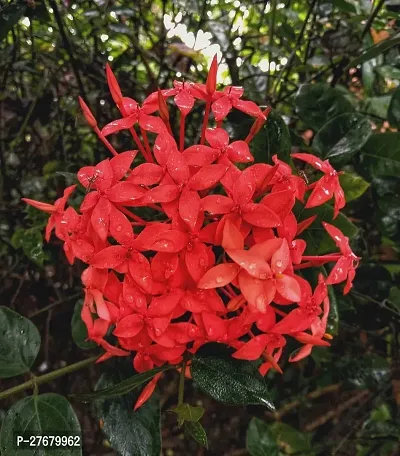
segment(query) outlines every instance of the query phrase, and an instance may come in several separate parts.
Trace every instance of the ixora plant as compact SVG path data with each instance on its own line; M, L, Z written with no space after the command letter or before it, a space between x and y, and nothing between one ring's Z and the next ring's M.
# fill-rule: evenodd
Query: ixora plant
M97 363L119 356L132 359L132 376L121 383L87 394L83 399L103 399L125 394L144 384L144 388L131 406L138 414L152 395L163 372L169 369L180 371L178 405L174 410L181 425L200 442L206 443L204 431L199 422L204 410L184 403L183 390L185 378L192 378L198 387L218 400L236 404L260 404L273 408L264 378L270 368L282 373L279 363L288 343L296 349L287 358L292 363L309 356L314 346L328 346L332 337L327 328L330 306L328 286L345 282L344 293L350 291L358 260L349 245L349 240L335 224L346 201L339 180L339 174L328 162L306 153L291 154L293 159L313 168L314 181L310 183L298 174L292 162L285 163L275 154L272 164L254 162L249 144L268 120L270 108L263 111L253 102L241 100L243 89L230 86L219 92L216 85L217 61L214 57L206 84L176 81L173 88L152 93L141 106L134 100L123 96L111 69L107 66L107 78L112 97L122 116L100 129L88 106L80 99L84 117L114 157L79 170L77 176L86 193L78 210L67 204L76 184L67 188L54 205L23 198L27 204L50 214L45 236L48 242L53 231L63 243L67 259L72 264L76 258L88 265L81 276L85 295L81 317L87 328L88 338L104 350ZM223 122L233 108L254 118L254 122L246 139L231 142ZM186 145L185 130L186 117L197 102L205 103L204 120L198 131L199 144ZM326 230L337 250L323 255L307 255L307 236L315 230ZM138 149L118 153L106 138L123 130L130 131ZM178 141L174 138L169 119L171 97L180 112L180 129ZM209 127L209 117L212 112L215 125Z

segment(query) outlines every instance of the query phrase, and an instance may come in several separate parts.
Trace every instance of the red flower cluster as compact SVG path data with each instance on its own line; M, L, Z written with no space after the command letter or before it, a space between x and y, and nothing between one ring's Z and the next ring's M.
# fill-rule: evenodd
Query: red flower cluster
M340 253L321 256L304 256L306 242L297 237L315 221L315 216L298 223L292 209L297 201L313 208L335 197L335 217L345 204L337 173L328 162L307 154L293 154L294 158L305 161L323 173L323 178L310 185L292 171L291 167L274 156L274 165L256 164L243 168L236 165L254 161L248 145L267 119L270 108L263 112L253 102L241 100L243 89L229 86L221 92L216 90L217 63L214 59L205 85L188 82L174 82L174 88L153 93L140 106L135 100L123 96L111 69L107 66L107 77L111 93L122 117L100 129L86 104L80 99L85 118L114 157L79 170L77 179L87 191L78 212L72 207L64 208L75 186L68 187L54 205L25 199L26 203L51 214L46 231L48 241L53 228L57 237L64 242L65 253L71 265L76 257L89 265L82 275L85 297L82 314L90 338L106 350L100 360L133 354L135 371L142 372L165 363L178 364L186 351L192 353L209 341L222 342L236 349L233 357L246 360L265 359L259 370L263 375L271 368L281 371L278 363L288 335L304 345L289 361L297 361L309 355L313 346L327 346L330 335L326 333L329 304L327 285L346 281L345 294L350 289L358 259L351 250L347 239L335 226L324 223L324 227L339 247ZM228 134L222 127L223 120L234 107L256 119L246 140L230 142ZM185 147L185 119L197 101L205 101L205 115L197 144ZM122 130L130 131L145 161L132 167L137 151L117 153L106 137ZM304 268L318 266L328 262L337 262L328 277L319 276L319 282L314 291L306 280L295 272ZM167 101L172 97L180 112L180 133L178 143L173 137ZM159 377L155 376L143 392L136 406L140 406L151 394ZM211 111L217 123L217 128L207 128Z

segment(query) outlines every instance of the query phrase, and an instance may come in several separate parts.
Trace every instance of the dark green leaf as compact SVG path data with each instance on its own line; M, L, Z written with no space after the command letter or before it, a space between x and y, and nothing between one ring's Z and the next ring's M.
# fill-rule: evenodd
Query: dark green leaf
M371 135L367 142L364 144L361 157L363 165L368 168L372 176L389 176L400 177L400 132L389 132L387 133L375 134Z
M377 68L376 67L376 72L382 76L383 78L393 80L400 80L400 69L396 68L395 66L389 65L384 65Z
M272 111L269 115L266 123L262 131L257 136L265 135L266 147L265 152L261 157L259 153L255 158L257 162L270 163L272 162L272 156L277 154L280 159L286 162L290 160L291 144L290 133L283 119L276 111Z
M317 83L319 84L306 84L302 85L297 93L295 100L296 110L301 120L314 130L318 130L329 120L341 114L354 111L354 109L352 105L339 90L331 87L327 84Z
M0 11L0 41L6 37L8 32L12 29L23 15L26 9L26 3L21 1L15 1L4 6Z
M371 47L362 53L361 55L350 62L345 69L345 71L371 59L381 54L392 47L400 44L400 34L397 34L391 38L381 42Z
M341 379L347 384L352 387L361 389L370 388L375 388L381 386L390 379L390 366L386 360L386 359L374 354L370 354L360 357L348 357L342 358L338 364L338 368L340 373Z
M160 409L159 402L154 396L135 412L133 408L137 398L137 394L130 393L122 397L102 399L96 400L95 404L96 412L98 419L103 421L103 431L111 445L121 456L159 456L161 451L160 420ZM107 373L101 376L96 386L96 390L113 389L119 385L122 377L118 372Z
M336 250L335 244L322 225L322 220L333 225L340 229L344 234L350 238L354 237L357 233L358 229L343 213L339 213L339 215L333 220L333 207L328 204L309 209L303 209L300 205L296 204L294 210L300 221L304 220L313 215L317 215L316 219L310 227L300 236L306 240L307 244L306 255L322 255Z
M216 400L224 403L244 405L249 404L263 405L274 410L265 380L251 362L239 360L232 358L230 352L226 350L218 356L214 355L209 356L206 352L208 346L206 345L196 353L192 361L191 372L195 384L204 392Z
M399 424L392 421L378 421L368 420L364 423L362 431L363 437L370 439L379 438L386 438L390 437L400 439L400 429Z
M82 349L88 349L96 347L96 343L92 341L86 341L88 335L87 328L81 317L81 313L83 302L83 300L78 300L75 305L73 314L71 322L71 329L72 337L75 343Z
M307 456L311 456L315 454L311 450L311 442L310 434L305 433L301 432L286 424L277 422L270 426L271 431L277 440L280 446L282 446L287 454L292 454L302 452L306 452Z
M6 378L15 376L29 371L29 370L36 358L40 348L40 335L35 325L29 320L10 309L4 307L0 307L0 378Z
M184 427L185 431L195 440L203 446L207 448L208 448L208 442L206 433L202 425L198 422L185 422Z
M328 333L334 336L338 335L339 325L339 318L338 305L334 288L333 286L328 286L328 290L330 305L330 309L328 317L327 328L327 333Z
M356 113L344 113L332 119L328 122L318 131L313 140L312 147L316 154L324 159L329 158L332 163L342 165L348 163L357 151L365 144L372 132L369 120L363 115Z
M400 288L398 287L392 287L390 290L389 298L389 302L393 308L399 312L400 312Z
M136 389L143 384L150 380L158 373L173 368L170 366L161 366L140 374L135 375L129 378L125 379L119 383L114 383L108 387L104 389L99 389L92 393L84 394L73 396L80 400L86 402L97 399L109 398L121 396L126 394Z
M17 249L22 248L25 255L37 264L41 266L43 265L44 256L43 245L43 235L40 229L34 228L29 229L25 230L25 229L20 228L15 231L11 240L12 245Z
M171 411L177 414L182 421L189 421L196 422L200 420L203 415L205 411L203 407L193 406L189 404L185 403L178 406L173 409L171 409Z
M0 452L2 455L25 456L29 456L34 454L40 456L77 456L82 454L82 450L80 437L81 433L79 422L71 405L64 397L57 394L49 393L41 395L25 397L11 407L5 419L1 430L0 439ZM16 448L16 436L24 434L29 435L57 435L76 436L79 446L69 446L67 451L65 447L42 447L36 451L31 448Z
M358 198L363 195L370 185L368 182L367 182L360 176L355 173L346 171L339 176L340 184L344 191L345 195L346 202L352 201Z
M367 114L373 117L377 117L381 120L386 120L388 116L388 111L391 99L391 96L387 95L387 96L372 97L366 98L360 103L360 109L363 114Z
M272 432L270 426L263 421L259 419L254 417L250 422L249 426L247 430L246 439L246 447L249 452L251 456L279 456L279 450L276 438Z
M400 87L398 87L393 94L390 103L388 111L388 119L392 127L395 128L399 129L400 127Z
M356 13L357 11L354 5L350 3L345 0L331 0L332 4L340 11L347 13Z

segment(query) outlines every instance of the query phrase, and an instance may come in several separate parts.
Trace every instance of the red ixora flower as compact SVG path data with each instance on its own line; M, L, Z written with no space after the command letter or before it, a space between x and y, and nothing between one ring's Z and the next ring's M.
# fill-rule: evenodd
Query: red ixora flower
M53 204L23 198L25 202L51 215L45 231L47 242L54 228L56 237L64 243L64 251L71 264L76 257L88 265L81 277L85 296L81 314L88 331L88 337L105 350L99 362L114 356L133 356L133 368L139 373L167 363L181 369L183 357L189 356L210 341L223 343L234 348L233 358L249 360L263 359L259 371L264 375L270 368L282 373L279 362L289 337L297 341L301 347L288 358L293 362L308 356L314 346L328 346L326 330L329 307L328 286L346 281L344 292L350 291L359 259L351 250L348 238L329 220L321 224L341 251L319 256L307 255L307 244L302 234L320 222L314 214L299 223L295 215L304 208L313 208L334 199L335 218L345 203L337 172L329 163L309 154L298 153L291 156L309 164L324 174L310 186L275 154L272 164L251 164L254 160L249 144L267 120L271 107L262 112L254 102L242 100L243 88L227 87L220 91L217 86L217 62L214 58L205 84L175 81L172 88L151 93L141 105L124 95L111 69L107 64L106 73L111 95L123 117L100 129L88 106L79 100L87 121L113 156L93 166L85 166L78 171L77 177L85 193L80 207L66 205L75 185L65 189L64 195ZM231 140L224 126L225 118L233 108L253 117L254 122L246 138ZM125 129L129 130L145 162L135 163L136 150L118 153L106 137ZM204 117L198 126L199 141L191 144L186 136L186 116L192 111L194 121L198 121L196 103L204 106ZM317 268L326 263L335 263L328 276L319 275L318 283L312 285L303 278L303 268ZM160 377L161 372L152 379L139 396L135 409L141 406L152 394ZM179 139L173 136L169 112L174 103L180 114ZM307 190L312 191L304 205ZM212 111L214 122L208 118Z

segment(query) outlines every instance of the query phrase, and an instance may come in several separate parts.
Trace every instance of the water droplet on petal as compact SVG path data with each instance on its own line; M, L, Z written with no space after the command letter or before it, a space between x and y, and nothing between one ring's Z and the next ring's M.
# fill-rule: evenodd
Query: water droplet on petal
M219 284L223 282L223 278L220 276L219 275L216 279L216 282Z
M116 226L115 229L117 232L121 232L122 230L122 224L121 226L120 224Z
M158 337L162 334L162 330L159 328L154 328L154 330L156 337Z
M172 273L172 271L168 270L166 270L164 274L164 276L167 280L168 279L171 277Z
M276 260L276 265L279 269L280 268L283 266L283 261L279 260L277 262Z
M132 303L134 301L134 297L132 295L128 295L127 297L126 295L126 301L130 303Z
M206 262L204 258L200 258L199 263L200 266L203 267L206 265Z
M212 328L208 328L207 330L207 334L210 336L212 336L212 335L214 332Z

